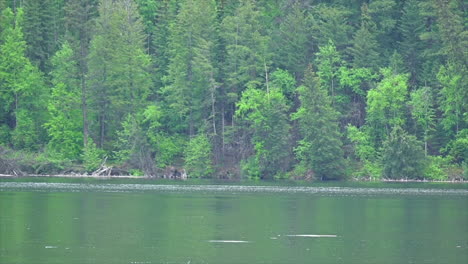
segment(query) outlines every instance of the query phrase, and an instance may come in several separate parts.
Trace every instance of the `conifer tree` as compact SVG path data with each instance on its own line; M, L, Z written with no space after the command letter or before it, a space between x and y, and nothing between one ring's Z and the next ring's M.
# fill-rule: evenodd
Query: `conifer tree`
M317 178L328 180L344 179L344 162L342 146L337 119L337 114L331 105L331 99L327 94L326 88L322 85L320 80L309 66L305 73L303 85L298 88L299 97L301 105L292 118L298 120L302 139L298 142L298 146L295 150L297 158L301 164L311 170Z
M253 87L258 86L264 82L270 63L271 55L268 48L269 42L269 38L264 31L261 21L261 14L257 9L255 0L241 0L239 5L233 15L226 16L222 22L221 29L222 37L226 47L226 61L224 65L224 69L226 76L227 95L231 102L232 106L235 100L240 97L241 92L247 87L251 86Z
M375 28L375 24L369 14L367 5L363 4L361 11L361 25L355 34L352 42L353 46L349 50L350 54L353 59L353 67L360 68L367 68L365 67L376 69L380 66L380 60L378 50L378 42L376 41Z
M79 74L79 68L77 63L74 59L73 51L66 41L60 50L56 53L52 59L52 69L51 73L53 86L48 105L48 110L50 114L50 118L45 125L48 131L49 137L49 146L54 152L59 153L66 159L79 159L83 148L83 132L82 128L83 122L81 112L81 94Z
M214 0L193 1L195 0L187 0L182 3L176 22L171 27L170 48L170 62L168 70L168 75L166 79L169 85L162 89L162 93L171 113L172 120L177 120L182 121L184 126L187 128L190 135L195 135L198 129L208 120L214 124L216 114L212 107L216 99L216 90L218 85L216 81L217 73L213 65L216 41L216 30L214 26L216 17L216 6ZM215 128L211 132L216 133Z
M416 75L420 73L422 65L422 59L423 52L421 52L424 48L424 43L420 40L420 36L423 32L424 28L424 21L420 13L420 9L417 0L410 0L405 2L403 9L403 13L400 26L401 40L399 43L399 50L403 57L406 71L411 74L410 81L414 86L421 77Z
M276 52L275 61L279 67L293 73L297 80L301 79L305 68L310 59L311 40L309 34L310 22L310 17L299 3L295 3L291 8L288 13L280 24L274 38L273 44Z
M47 94L47 90L43 81L43 77L39 70L32 64L26 56L26 43L23 37L22 26L23 11L19 7L15 15L9 7L2 11L3 23L3 28L0 38L0 59L0 97L3 101L2 105L3 115L6 120L6 124L11 130L11 139L14 146L18 148L37 149L44 136L42 126L45 119L45 103Z
M105 145L116 139L116 132L121 128L121 124L128 115L133 115L144 109L151 85L151 79L149 74L150 58L145 52L143 26L134 2L130 0L121 0L117 1L107 0L101 0L99 8L99 17L96 22L96 33L91 42L89 60L90 106L93 112L92 129L100 147L112 148L112 145Z

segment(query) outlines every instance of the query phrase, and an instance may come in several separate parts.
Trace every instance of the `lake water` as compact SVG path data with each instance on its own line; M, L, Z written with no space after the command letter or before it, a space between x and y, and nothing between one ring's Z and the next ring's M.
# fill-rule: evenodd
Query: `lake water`
M392 263L468 263L468 184L359 184L343 183L313 184L245 182L241 183L205 182L172 182L117 180L0 179L0 263L44 264L59 263L191 263L247 263Z

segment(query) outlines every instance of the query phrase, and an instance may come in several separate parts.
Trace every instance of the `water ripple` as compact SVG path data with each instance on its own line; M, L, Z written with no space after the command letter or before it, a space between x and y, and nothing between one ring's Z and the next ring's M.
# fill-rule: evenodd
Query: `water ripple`
M45 183L23 182L0 182L0 191L14 190L19 191L65 191L72 192L89 191L112 192L127 192L150 191L181 192L212 192L235 193L298 193L311 194L334 195L429 195L457 195L468 196L468 189L444 189L422 188L370 188L348 187L315 187L305 186L301 187L295 186L251 186L229 185L168 185L146 184L97 184L75 183Z

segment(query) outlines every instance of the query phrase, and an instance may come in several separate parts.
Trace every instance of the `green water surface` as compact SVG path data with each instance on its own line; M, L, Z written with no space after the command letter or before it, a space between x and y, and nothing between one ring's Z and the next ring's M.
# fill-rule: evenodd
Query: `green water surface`
M54 263L279 263L468 263L468 191L465 185L413 185L409 186L380 184L336 187L331 184L296 186L271 183L269 189L258 189L259 184L228 184L212 183L204 189L204 184L197 182L196 188L188 183L163 182L166 187L160 189L157 182L128 181L124 182L87 180L75 182L65 181L57 185L39 185L23 180L12 181L3 179L0 183L0 264L16 263L31 264ZM296 235L328 235L331 237L301 237Z

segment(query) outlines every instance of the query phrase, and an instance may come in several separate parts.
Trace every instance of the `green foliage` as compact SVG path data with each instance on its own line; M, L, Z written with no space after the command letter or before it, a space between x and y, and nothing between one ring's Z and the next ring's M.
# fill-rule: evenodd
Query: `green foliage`
M301 79L304 69L309 61L311 56L310 53L311 40L308 33L310 26L310 18L305 9L301 7L299 3L295 3L287 12L284 18L279 25L278 28L273 37L272 45L274 46L275 54L275 60L279 67L283 68L292 73L297 80Z
M302 139L298 141L298 146L295 150L297 158L312 170L317 178L328 180L342 179L344 176L344 163L342 145L337 121L336 120L337 114L331 105L331 100L319 79L315 75L310 67L305 74L303 85L298 88L299 97L301 104L297 112L293 114L292 118L299 121L299 128L301 133Z
M199 134L195 137L190 139L187 146L185 150L185 163L187 171L189 177L199 178L203 178L212 177L213 172L212 157L212 147L210 142L208 138L205 134Z
M0 99L2 99L2 110L0 110L6 120L2 120L2 122L10 120L7 124L13 130L11 134L12 145L18 148L37 149L39 146L39 141L43 139L42 125L45 118L45 105L47 94L43 80L43 76L37 68L33 66L25 56L26 44L24 40L21 26L23 13L20 8L14 15L11 9L7 8L1 12L4 19L4 27L0 36L0 56L3 60L0 60Z
M448 147L448 153L452 160L454 162L458 164L463 164L463 163L468 161L468 129L464 129L458 133L455 139L450 142L447 147Z
M241 0L240 4L233 15L227 16L223 19L221 26L221 35L223 40L226 45L226 60L224 68L227 76L226 83L230 92L239 95L247 87L255 86L263 82L265 70L270 64L271 54L268 49L270 39L266 34L260 19L261 14L256 7L256 1L250 0Z
M414 136L410 135L399 126L395 126L389 136L387 140L384 141L383 146L382 155L383 175L385 178L396 179L422 179L424 176L425 159L423 150L421 146L422 144Z
M89 97L91 114L99 121L91 124L91 132L97 136L99 146L112 150L113 146L112 142L117 138L117 131L121 130L121 125L128 114L136 114L144 108L150 91L151 81L149 70L151 59L145 52L143 26L134 2L121 0L117 1L107 0L101 0L99 7L99 17L96 22L95 34L90 45L90 53L88 58L89 74Z
M462 89L462 87L466 88L468 84L466 76L456 68L456 65L450 64L446 66L441 66L437 78L443 87L440 93L441 93L440 102L443 113L443 118L442 122L444 129L452 135L465 127L468 120L467 110L468 94L467 89Z
M352 47L349 48L349 52L353 59L353 67L358 68L368 68L377 69L381 65L378 50L379 46L374 32L375 30L375 25L370 16L367 5L363 4L362 8L361 19L361 25L354 35L352 43Z
M104 159L105 152L101 149L98 148L91 138L90 138L87 145L84 148L82 156L83 164L87 172L90 173L98 169L102 163Z
M45 125L47 129L49 137L49 146L54 152L61 153L64 158L75 160L79 158L83 148L82 119L80 105L81 101L79 73L79 70L75 60L73 60L73 52L67 41L52 59L52 63L53 69L51 73L53 77L52 82L54 86L48 104L48 110L50 114L50 118Z
M217 71L214 65L215 45L217 44L215 23L216 15L216 8L214 0L187 0L182 2L175 23L170 26L170 61L168 67L168 74L165 79L169 84L161 90L170 111L171 122L176 123L182 123L185 129L189 129L189 134L192 135L204 125L205 120L211 118L215 118L211 107L215 100L216 90L219 85L216 81Z
M347 127L347 136L349 140L353 143L353 150L360 165L357 170L352 173L359 178L372 179L379 179L382 174L382 169L380 153L375 147L369 135L368 131L366 131L365 127L360 129L351 125Z
M277 172L286 172L289 168L288 158L290 149L289 144L290 134L289 136L290 127L288 120L287 112L289 107L283 94L280 89L276 88L266 91L254 88L249 88L242 93L242 99L238 102L236 114L239 118L244 119L248 124L247 128L252 134L251 145L252 143L255 155L254 160L247 161L246 165L249 173L255 172L255 175L249 174L249 177L272 178ZM258 169L251 167L258 164ZM259 171L259 175L257 174L257 170Z
M424 171L424 177L425 179L434 180L438 180L440 181L449 179L448 178L447 169L449 166L449 160L450 159L439 156L432 156L428 157L428 163Z
M383 69L382 71L384 78L375 89L370 90L367 95L367 115L366 120L370 130L369 131L373 138L374 142L383 142L394 126L403 126L405 123L405 103L407 99L408 87L407 88L408 75L404 74L394 74L388 69Z
M28 172L58 172L66 170L65 166L83 161L90 171L99 166L105 153L110 154L109 161L124 170L156 176L159 168L192 166L184 163L187 147L199 135L205 135L210 143L203 148L210 154L210 163L222 176L237 173L253 178L267 178L336 179L350 175L373 180L391 171L383 160L391 149L390 135L393 128L399 126L422 141L428 160L425 179L460 179L466 164L466 142L468 89L467 36L464 2L457 0L387 0L355 1L337 0L315 1L279 0L30 0L25 1L0 1L0 144L32 160L23 163ZM316 67L318 78L305 69L312 61ZM348 138L343 146L341 132L346 130ZM87 143L92 137L97 145Z
M418 125L422 128L423 133L423 137L425 144L425 151L427 156L427 143L429 139L429 132L432 131L435 125L435 112L433 106L433 100L431 92L429 87L424 87L417 90L411 91L411 98L410 105L413 107L411 112L413 117L416 121Z

